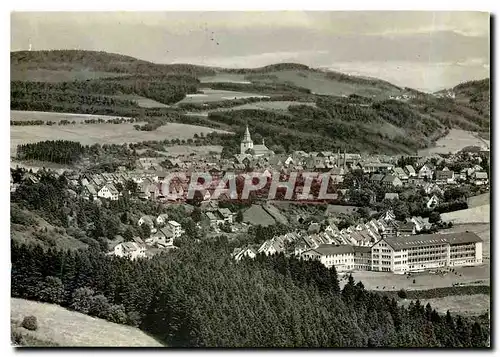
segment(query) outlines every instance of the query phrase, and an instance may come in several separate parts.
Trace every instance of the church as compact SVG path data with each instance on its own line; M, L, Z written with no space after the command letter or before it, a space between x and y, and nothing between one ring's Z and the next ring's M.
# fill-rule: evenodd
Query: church
M251 153L255 157L274 155L274 152L266 147L264 143L264 138L261 144L254 145L249 132L248 125L247 125L243 139L240 145L240 154L246 154Z

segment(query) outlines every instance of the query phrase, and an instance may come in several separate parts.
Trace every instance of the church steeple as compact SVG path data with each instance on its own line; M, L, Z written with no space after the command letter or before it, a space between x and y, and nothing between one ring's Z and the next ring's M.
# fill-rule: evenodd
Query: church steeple
M248 126L247 124L246 128L242 142L243 143L245 143L252 142Z
M241 142L240 147L240 153L243 154L249 149L253 149L253 142L251 138L249 130L247 124L243 139Z

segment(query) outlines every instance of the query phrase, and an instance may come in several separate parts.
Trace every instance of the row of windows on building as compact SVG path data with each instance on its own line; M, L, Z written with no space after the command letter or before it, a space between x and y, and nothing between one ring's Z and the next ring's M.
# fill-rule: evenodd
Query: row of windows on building
M467 254L451 254L450 257L452 259L460 258L475 257L475 252Z

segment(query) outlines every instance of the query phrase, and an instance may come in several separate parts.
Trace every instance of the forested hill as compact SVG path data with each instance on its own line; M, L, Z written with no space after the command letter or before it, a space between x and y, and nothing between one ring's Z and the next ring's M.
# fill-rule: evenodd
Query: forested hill
M85 71L106 72L124 74L158 75L175 74L188 74L196 76L213 74L216 72L208 67L186 64L157 64L132 57L123 55L99 51L67 50L55 50L51 51L21 51L11 52L11 74L23 70L38 70L42 69L56 71Z
M487 347L489 332L487 322L480 319L438 314L429 304L411 303L408 308L398 306L395 299L365 290L363 284L352 279L340 290L335 269L327 269L319 262L308 262L282 256L260 256L255 260L235 262L229 257L230 250L226 239L220 238L216 241L196 243L188 238L181 248L171 253L136 262L107 256L92 250L69 252L53 249L44 251L39 247L12 243L12 296L58 304L71 309L115 322L138 326L162 342L173 347L422 347Z
M454 87L452 90L455 94L455 99L460 102L467 104L473 109L477 111L480 115L489 116L490 108L490 78L486 78L482 80L470 81L462 83Z
M367 86L368 88L375 87L392 91L399 91L400 88L388 82L377 79L346 75L342 73L311 68L303 64L291 63L279 63L257 68L244 68L234 69L230 68L210 67L188 64L158 64L124 55L99 51L71 50L51 50L49 51L21 51L11 52L11 75L13 79L31 80L27 77L23 77L22 71L31 71L40 70L77 72L81 71L92 72L102 72L111 74L131 74L154 75L177 74L188 74L196 77L205 76L213 76L219 73L227 73L248 75L251 81L261 82L270 79L279 82L289 82L299 85L293 78L287 78L291 72L296 73L301 77L313 82L341 82ZM284 77L280 76L276 76L276 72L283 72ZM269 75L262 78L255 75Z
M281 63L253 69L233 69L199 66L187 64L157 64L122 55L95 51L62 50L58 51L23 51L11 53L11 109L129 116L156 123L154 129L170 120L219 128L230 128L237 133L248 122L252 131L260 135L274 152L294 150L319 151L343 148L351 151L394 154L413 153L430 145L452 128L456 128L484 133L489 132L489 80L468 82L455 87L456 99L446 95L427 94L408 88L401 88L383 80L353 76L294 63ZM258 97L232 100L221 94L218 100L184 100L188 94L202 94L206 91L234 91L234 97L242 93L268 97L267 101L289 101L289 106L275 110L242 105L265 100ZM140 107L136 101L129 100L135 96L141 96L169 106L154 108ZM187 111L205 111L209 116L184 116ZM228 152L239 150L236 142Z

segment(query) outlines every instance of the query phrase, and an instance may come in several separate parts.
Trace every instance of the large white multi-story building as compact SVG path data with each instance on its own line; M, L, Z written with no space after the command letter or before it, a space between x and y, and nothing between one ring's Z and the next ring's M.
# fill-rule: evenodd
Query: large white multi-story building
M397 236L385 237L381 239L371 247L327 244L320 245L318 248L306 250L300 254L301 258L309 260L313 259L321 261L328 268L334 266L340 272L359 270L369 270L385 272L403 273L431 269L461 266L469 266L482 264L482 239L473 232L460 232L458 233L417 235L409 236Z
M482 264L482 241L480 237L471 232L461 232L457 233L416 235L412 236L386 237L375 244L372 248L372 270L379 271L392 271L396 273L404 273L410 271L415 271L438 268Z
M338 272L343 272L355 270L370 270L371 260L371 256L370 247L343 245L324 244L316 248L305 251L301 255L302 258L308 260L318 260L329 269L334 265Z

